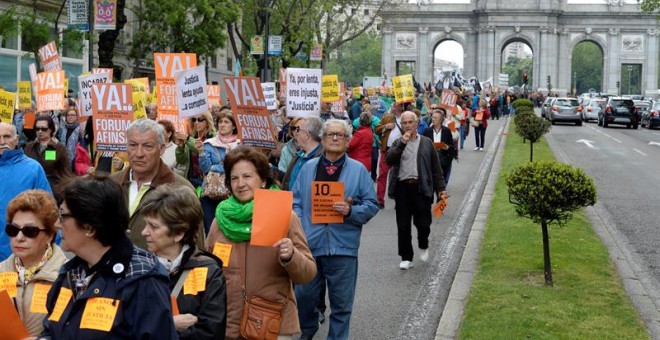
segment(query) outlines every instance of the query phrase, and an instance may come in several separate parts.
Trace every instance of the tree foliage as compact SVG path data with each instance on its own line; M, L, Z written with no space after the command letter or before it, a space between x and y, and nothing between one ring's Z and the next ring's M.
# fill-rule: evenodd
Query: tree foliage
M640 4L641 10L644 12L650 13L654 13L660 17L660 0L637 0L638 4Z
M523 83L523 76L524 72L528 72L528 80L529 84L533 84L533 58L518 58L513 56L509 57L507 61L502 68L502 73L508 74L509 78L509 86L522 85Z
M346 82L347 85L351 84L361 84L364 76L378 76L381 72L381 67L382 39L374 33L365 33L337 49L337 57L330 60L326 72L328 74L338 74L340 80Z
M217 48L225 46L227 37L226 32L227 24L236 21L238 17L238 7L232 0L141 0L131 8L137 17L137 21L129 56L135 59L144 58L154 52L179 52L196 53L198 58L211 56Z
M525 140L530 141L530 162L533 161L533 144L538 142L542 136L548 132L551 127L551 123L545 119L536 115L533 110L525 106L516 107L516 115L514 116L515 128L515 132Z
M12 6L3 11L0 15L0 35L6 38L15 35L18 31L18 26L16 18L17 14L16 8Z
M598 92L602 92L603 62L603 52L597 44L591 41L584 41L577 44L573 50L572 57L572 68L573 72L571 75L572 79L571 88L576 84L576 93L586 93L591 87Z

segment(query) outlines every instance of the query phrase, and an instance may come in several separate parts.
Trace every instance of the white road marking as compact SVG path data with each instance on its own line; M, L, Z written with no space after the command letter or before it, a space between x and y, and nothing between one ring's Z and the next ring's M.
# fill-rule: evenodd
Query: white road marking
M583 139L579 139L581 140L577 140L576 143L583 143L590 148L594 148L593 144L591 144L595 142Z
M650 141L649 144L649 145L653 145L660 146L660 143L654 141Z
M637 149L632 149L635 151L640 154L644 156L646 156L648 155L643 152Z

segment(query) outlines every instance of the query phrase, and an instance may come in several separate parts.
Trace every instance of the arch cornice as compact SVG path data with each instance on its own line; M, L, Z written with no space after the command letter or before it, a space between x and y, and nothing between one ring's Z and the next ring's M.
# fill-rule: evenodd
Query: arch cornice
M577 44L586 41L592 41L598 45L603 53L603 57L606 57L608 54L608 45L606 41L597 35L591 34L581 33L571 39L569 47L569 51L573 51Z
M514 41L521 41L527 44L531 49L533 54L538 54L539 49L537 40L539 39L530 36L524 32L514 32L510 34L503 37L498 41L497 52L501 52L507 45Z
M448 40L453 40L457 42L462 46L464 50L466 50L467 44L467 43L466 39L462 37L458 34L453 31L449 33L443 32L442 33L441 31L439 35L434 36L430 42L430 46L432 46L431 50L434 51L441 42Z

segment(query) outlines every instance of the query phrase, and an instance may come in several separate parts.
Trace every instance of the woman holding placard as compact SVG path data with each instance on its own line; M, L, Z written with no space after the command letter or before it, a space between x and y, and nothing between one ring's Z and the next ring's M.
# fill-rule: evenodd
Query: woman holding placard
M15 288L6 290L12 298L19 315L28 332L32 336L39 335L43 330L43 319L47 312L45 303L47 294L53 282L57 277L60 268L67 260L63 252L54 242L56 234L55 224L58 218L57 205L51 194L41 190L27 190L10 201L7 207L7 217L8 222L5 228L5 233L9 236L12 255L0 264L0 286L5 288L5 284L15 283Z
M74 179L62 189L63 202L60 206L60 226L62 234L62 249L74 253L75 257L63 265L48 295L46 306L48 314L44 321L44 331L42 335L50 339L96 339L100 338L123 339L176 339L177 335L172 316L169 282L169 277L154 255L133 245L124 231L128 228L129 216L124 189L109 177L91 175Z
M225 272L227 283L227 324L226 337L230 339L244 338L258 329L252 323L257 322L266 325L260 329L279 339L291 339L300 332L295 296L291 285L308 283L316 274L316 265L307 244L301 224L296 214L292 212L286 236L269 247L251 245L254 198L257 189L272 188L273 182L271 168L265 155L253 148L242 146L229 152L225 158L226 184L233 194L219 204L207 240L207 248L221 258L226 267ZM263 318L252 313L259 308L264 309Z
M174 322L180 339L203 340L224 339L226 326L226 287L221 261L215 256L196 247L196 239L202 216L202 208L193 190L186 187L175 188L168 185L158 186L153 195L146 200L141 208L142 213L145 217L146 225L141 234L146 240L148 250L156 255L159 261L169 271L171 295L176 301L178 311L174 316Z
M204 190L208 180L214 180L210 177L217 176L219 182L225 174L223 164L226 153L239 146L240 142L237 137L237 128L235 120L230 112L223 111L216 114L217 122L217 135L204 141L203 146L199 152L199 162L201 169L205 176L202 186L201 203L203 209L205 234L208 234L212 222L214 217L216 208L220 201L227 198L228 191L223 190L227 194L220 194L211 190Z
M188 179L195 188L201 187L203 182L203 173L200 167L199 158L199 154L203 148L203 144L206 139L216 136L216 130L211 113L208 111L198 116L187 119L188 124L187 129L189 135L183 132L177 132L175 136L175 142L177 146L175 152L177 165L175 172Z

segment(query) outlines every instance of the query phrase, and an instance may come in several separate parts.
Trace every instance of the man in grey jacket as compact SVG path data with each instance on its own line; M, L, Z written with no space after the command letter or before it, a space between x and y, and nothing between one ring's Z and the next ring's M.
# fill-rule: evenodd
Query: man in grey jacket
M428 240L432 220L431 209L434 196L438 199L445 193L445 185L444 178L437 154L430 139L417 133L419 122L417 116L412 111L407 111L402 114L401 119L402 136L393 142L392 146L386 153L386 163L392 166L389 175L388 195L395 200L395 206L398 235L398 253L402 258L399 267L403 270L409 270L413 265L413 250L411 238L411 218L417 228L418 240L418 245L421 251L420 259L425 262L429 259Z

